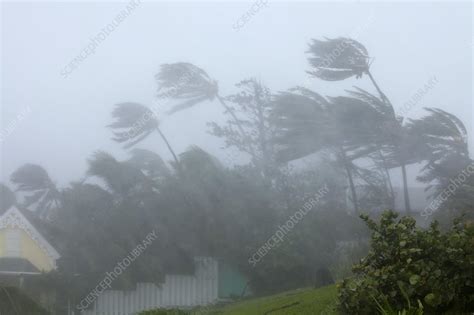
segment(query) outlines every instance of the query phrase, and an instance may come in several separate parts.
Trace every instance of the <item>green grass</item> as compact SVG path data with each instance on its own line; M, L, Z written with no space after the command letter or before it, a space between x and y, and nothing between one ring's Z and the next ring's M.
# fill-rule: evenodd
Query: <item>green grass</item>
M335 310L336 302L336 287L334 285L316 289L301 289L261 298L247 300L209 309L205 309L197 310L191 314L202 315L208 314L211 315L276 315L315 315L319 314L323 315L336 314Z

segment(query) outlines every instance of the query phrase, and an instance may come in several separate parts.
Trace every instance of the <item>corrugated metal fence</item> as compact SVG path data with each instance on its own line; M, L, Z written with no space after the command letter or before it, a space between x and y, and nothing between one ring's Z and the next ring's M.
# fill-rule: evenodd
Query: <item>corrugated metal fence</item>
M212 258L203 257L195 259L196 267L194 275L166 275L164 283L158 286L152 283L138 283L136 289L131 291L107 290L100 295L95 302L94 307L89 310L81 312L82 315L128 315L135 314L141 311L156 308L187 308L202 305L208 305L216 302L218 298L218 261Z

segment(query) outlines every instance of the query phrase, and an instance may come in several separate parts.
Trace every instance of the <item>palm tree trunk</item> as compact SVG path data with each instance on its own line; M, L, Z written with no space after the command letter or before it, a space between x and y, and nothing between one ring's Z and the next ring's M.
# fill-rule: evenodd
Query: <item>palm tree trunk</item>
M387 102L387 104L391 105L393 110L393 106L387 96L385 95L376 82L374 78L369 70L366 71L366 72L370 79L373 84L377 90L381 97L383 101Z
M406 167L405 163L402 163L401 165L403 181L404 189L404 194L405 206L406 214L409 215L411 214L411 209L409 195L407 180L407 176Z
M405 207L406 213L410 215L411 211L409 196L407 180L406 167L405 163L401 163L402 172L403 178L404 191ZM374 78L369 70L366 71L366 72L375 87L383 100L389 105L391 106L394 118L396 121L395 112L392 104L388 98L382 91L376 82Z
M385 174L386 175L390 193L391 199L391 204L392 210L394 210L395 204L395 195L391 179L390 173L387 166L386 160L380 149L378 151L381 161L382 159L382 164Z
M165 143L168 149L172 155L178 168L180 168L180 163L177 157L177 156L171 146L169 142L165 136L162 132L159 127L156 127L156 129L159 134Z
M346 153L344 149L342 147L341 152L342 157L343 161L343 164L347 174L353 202L355 212L359 215L359 209L355 185L353 180L353 176L351 170L351 168L347 159Z

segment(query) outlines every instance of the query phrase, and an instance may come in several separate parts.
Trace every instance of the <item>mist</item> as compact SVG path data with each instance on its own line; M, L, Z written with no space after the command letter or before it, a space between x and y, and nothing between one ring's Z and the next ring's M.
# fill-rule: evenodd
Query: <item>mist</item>
M409 271L378 261L372 252L381 251L376 234L391 230L385 242L392 249L403 243L423 245L428 257L447 256L444 267L454 261L468 262L441 252L442 246L429 237L430 222L439 221L440 233L462 233L467 245L472 238L473 170L472 51L473 47L472 2L294 2L264 0L228 2L132 0L128 2L1 2L1 167L0 286L25 296L47 314L111 314L114 293L119 295L124 315L155 309L179 309L190 314L224 314L238 301L310 287L333 296L334 304L318 302L318 310L302 314L363 314L377 311L377 305L363 298L374 295L388 309L414 311L404 303L405 290L412 305L422 302L426 314L440 314L441 310L473 311L473 304L461 297L473 295L454 283L451 301L437 296L448 289L424 274L433 274L419 256L402 256ZM386 286L369 286L374 266L386 266L396 274ZM473 276L472 269L460 265L449 271L436 266L446 278ZM0 294L0 313L13 314L40 314L34 309L11 313L9 298ZM284 305L263 305L260 310L284 314ZM459 217L466 232L452 229L454 219ZM365 260L361 274L351 268ZM202 280L214 271L215 283ZM403 292L394 294L383 290L388 287ZM127 257L130 266L117 268ZM46 287L48 299L37 292ZM31 305L18 297L17 305ZM150 297L149 303L140 304L145 295ZM337 299L335 283L341 283ZM253 314L249 309L234 314ZM31 227L24 235L16 231Z

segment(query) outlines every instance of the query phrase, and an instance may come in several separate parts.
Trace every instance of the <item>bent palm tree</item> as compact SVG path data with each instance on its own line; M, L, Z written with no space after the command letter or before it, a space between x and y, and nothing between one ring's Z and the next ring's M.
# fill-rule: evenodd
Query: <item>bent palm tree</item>
M163 64L159 72L155 77L158 83L158 98L169 98L178 100L178 104L173 107L168 113L172 114L178 111L190 108L206 100L210 101L217 99L224 108L232 117L241 134L245 137L246 134L241 122L236 115L232 108L228 106L224 99L219 93L217 81L212 79L204 70L190 63L181 62L170 64Z
M343 80L353 76L360 78L364 74L368 75L372 83L378 92L383 102L390 106L393 114L392 123L393 129L402 129L402 120L397 119L392 103L378 85L370 71L370 58L367 49L360 43L352 39L342 37L334 39L327 39L324 41L312 39L308 52L313 55L309 59L310 63L317 71L307 71L312 75L321 79L331 81ZM401 161L400 165L403 177L405 206L407 213L411 212L407 181L406 162ZM399 137L399 139L404 139L404 137Z
M12 173L10 180L17 186L16 190L26 193L23 204L26 207L36 204L35 208L38 214L42 218L47 218L52 211L57 209L60 205L60 193L44 168L35 164L25 164Z
M287 92L281 93L275 99L272 115L275 123L279 128L276 140L279 146L278 151L278 159L285 162L300 158L321 151L328 150L334 154L341 163L346 172L355 212L359 211L357 196L354 180L354 166L352 162L353 150L358 146L349 141L347 135L345 135L346 129L342 128L339 120L341 116L332 108L327 100L318 94L308 89L302 88L295 88ZM342 108L338 105L338 109Z
M117 104L111 115L117 120L108 126L114 130L114 140L120 143L125 143L125 148L129 148L142 141L155 131L157 132L165 143L168 149L172 155L177 166L179 167L179 161L174 151L169 142L159 127L159 123L154 112L142 104L130 102Z
M454 115L437 108L424 108L429 114L421 118L410 120L408 125L414 132L422 135L423 143L426 143L428 149L422 152L424 159L427 163L422 170L423 174L416 178L424 183L433 184L426 188L428 189L434 186L435 193L439 193L449 184L451 179L460 174L462 170L469 166L472 162L469 156L468 143L468 136L466 128L461 120Z

